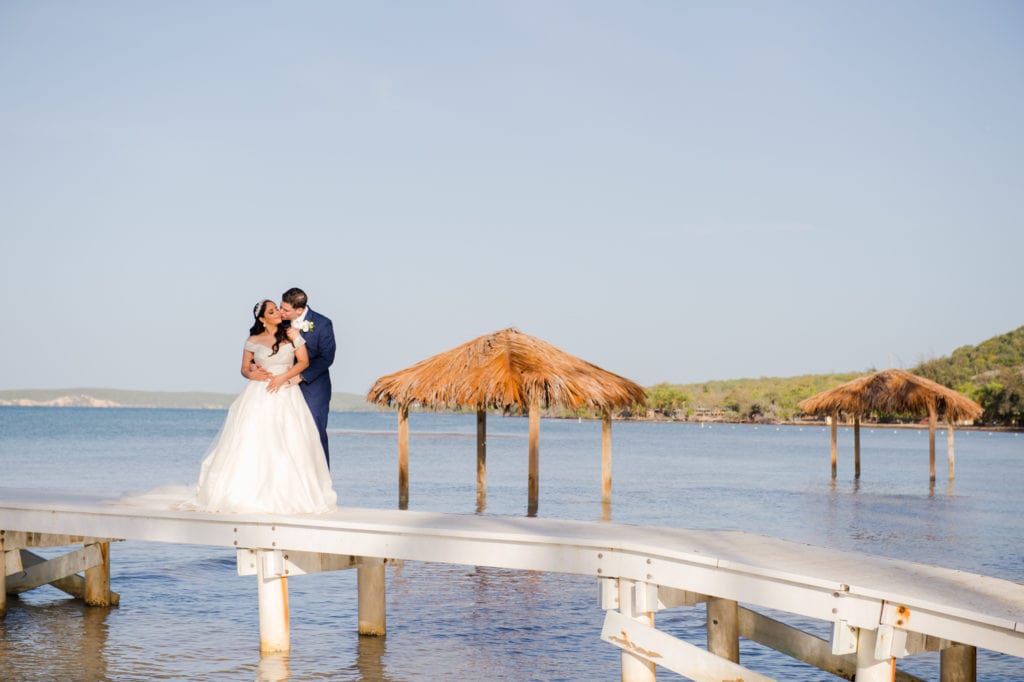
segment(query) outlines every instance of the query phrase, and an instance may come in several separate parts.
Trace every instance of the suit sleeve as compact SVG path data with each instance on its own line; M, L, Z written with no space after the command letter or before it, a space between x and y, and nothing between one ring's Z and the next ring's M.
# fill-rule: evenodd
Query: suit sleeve
M308 368L302 372L303 378L308 384L318 379L328 371L334 360L336 351L336 343L331 319L321 316L315 323L315 328L318 334L318 351L315 357L310 357L310 363Z

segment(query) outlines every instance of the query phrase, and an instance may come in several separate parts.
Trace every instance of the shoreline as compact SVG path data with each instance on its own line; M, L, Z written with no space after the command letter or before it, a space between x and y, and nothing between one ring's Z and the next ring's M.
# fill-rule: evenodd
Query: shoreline
M67 409L161 409L184 410L226 410L228 405L215 404L197 405L167 405L145 404L128 405L106 400L98 400L87 402L72 402L60 400L9 399L0 401L0 407ZM710 425L737 425L803 427L828 427L828 423L822 420L771 421L717 420L693 420L629 416L625 417L612 417L615 422L674 423ZM1024 426L982 425L961 425L953 427L955 431L976 431L1024 433ZM895 429L928 430L928 424L912 423L882 423L861 421L860 427L867 429ZM392 408L366 403L364 408L354 409L350 406L340 409L330 409L333 413L356 412L397 412ZM597 417L542 415L546 419L602 421ZM469 411L451 410L415 410L420 413L431 412L442 414L473 414ZM487 412L492 416L526 419L526 415L507 415L496 412ZM853 422L841 422L837 425L842 428L853 428ZM945 432L946 425L940 422L935 430Z

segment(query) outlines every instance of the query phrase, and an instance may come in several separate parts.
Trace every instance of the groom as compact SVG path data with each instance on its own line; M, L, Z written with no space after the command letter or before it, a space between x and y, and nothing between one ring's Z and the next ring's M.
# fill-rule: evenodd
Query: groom
M332 391L329 369L334 360L336 348L336 344L331 320L307 307L307 295L301 289L293 287L282 294L282 298L279 308L283 319L289 321L291 327L298 329L305 342L309 358L309 365L299 376L301 389L316 424L328 466L330 462L326 429Z

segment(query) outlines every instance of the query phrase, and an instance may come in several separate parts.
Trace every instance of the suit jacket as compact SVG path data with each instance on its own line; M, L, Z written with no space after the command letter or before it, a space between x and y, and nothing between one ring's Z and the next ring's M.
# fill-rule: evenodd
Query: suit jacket
M305 341L310 365L302 372L303 382L299 385L311 410L315 415L319 412L326 414L329 409L332 387L329 369L335 359L336 343L331 319L308 308L305 320L311 323L311 330L300 333Z

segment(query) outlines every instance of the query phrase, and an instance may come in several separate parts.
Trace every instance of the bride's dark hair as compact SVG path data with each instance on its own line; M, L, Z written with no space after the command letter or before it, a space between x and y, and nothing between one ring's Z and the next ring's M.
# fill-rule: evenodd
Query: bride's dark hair
M268 299L265 299L254 306L253 311L255 321L250 330L250 335L254 336L262 333L267 329L261 319L265 314L267 304L274 302ZM287 340L288 327L279 324L275 334L275 342L272 347L272 355L278 351L281 343Z

